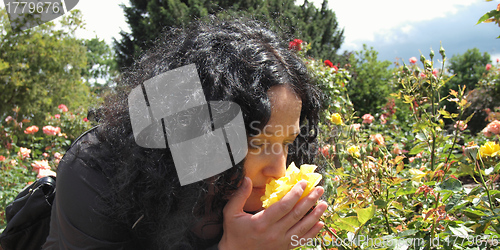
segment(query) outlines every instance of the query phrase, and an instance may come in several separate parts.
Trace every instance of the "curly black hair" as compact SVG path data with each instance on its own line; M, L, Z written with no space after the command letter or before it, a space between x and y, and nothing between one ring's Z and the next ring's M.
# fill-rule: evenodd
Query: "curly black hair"
M267 91L274 85L287 85L302 99L302 109L300 118L301 132L289 150L288 163L292 161L301 164L312 161L317 150L318 116L320 106L319 93L312 83L308 71L300 57L288 50L284 42L262 24L254 20L239 18L235 20L222 20L213 16L203 20L198 20L183 28L171 28L165 31L163 36L157 39L155 46L148 51L130 68L125 71L119 81L117 92L107 100L101 111L100 127L98 136L102 146L111 150L111 154L101 155L114 171L110 179L112 191L108 201L114 218L134 228L136 236L143 239L153 239L152 248L163 248L173 246L199 248L199 242L194 241L189 229L205 215L210 214L212 219L209 223L218 224L222 222L222 210L226 203L229 195L238 188L244 177L243 162L213 178L184 186L180 185L169 149L149 149L140 147L135 143L130 119L127 97L131 90L149 79L172 69L195 63L207 101L218 100L235 102L241 107L248 137L257 134L270 119L271 109ZM254 121L258 121L259 126L249 126Z

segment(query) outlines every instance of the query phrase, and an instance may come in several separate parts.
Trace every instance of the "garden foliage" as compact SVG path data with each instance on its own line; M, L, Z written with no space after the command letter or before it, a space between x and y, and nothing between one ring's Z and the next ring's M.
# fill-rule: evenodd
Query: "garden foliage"
M464 86L459 86L458 90L449 90L445 96L440 95L442 89L452 77L444 68L434 69L435 61L446 62L445 49L439 48L440 58L436 59L432 49L428 57L420 55L420 64L416 58L410 58L410 63L401 65L395 69L387 84L395 86L395 91L385 100L386 104L374 115L344 108L337 104L335 109L328 109L322 124L320 156L316 164L327 167L324 176L325 198L330 205L328 211L323 218L326 224L320 240L309 242L308 247L348 249L493 249L500 245L500 216L498 182L500 175L500 129L497 110L489 110L489 123L477 134L473 135L467 127L474 114L464 112L470 107L473 94ZM319 86L333 86L339 90L327 92L328 102L340 103L338 93L346 93L350 83L344 79L349 73L341 69L331 70L322 66L313 68L313 72L318 78ZM489 64L486 69L487 74L480 74L478 88L498 89L499 68ZM444 107L451 104L458 108L449 113Z
M371 249L377 248L398 249L497 249L500 242L500 193L499 189L500 169L500 99L499 64L492 65L479 54L480 62L466 74L478 80L461 81L460 57L451 60L450 68L444 68L447 60L444 49L440 48L437 55L431 50L428 56L411 57L408 64L397 65L390 71L386 62L377 62L375 50L365 48L356 54L351 66L341 65L333 58L311 58L308 53L314 46L306 40L295 39L289 43L289 49L303 57L323 97L319 139L320 147L315 165L323 167L324 198L330 205L323 217L325 228L318 237L321 241L307 242L306 248ZM94 64L112 65L108 60L74 45L75 41L62 39L64 45L55 58L34 49L34 45L6 46L8 40L49 45L62 33L48 23L26 35L14 36L7 32L0 47L8 56L0 60L0 77L12 84L11 89L2 89L1 94L19 94L18 106L11 103L2 104L0 129L0 229L6 225L3 216L4 208L24 186L44 175L53 174L62 156L77 136L92 126L86 117L86 108L96 103L83 103L71 97L74 92L57 92L57 98L34 102L33 95L42 95L45 84L54 84L58 77L61 84L67 84L77 93L89 93L88 85L83 86L81 81L112 71L112 66L101 68L87 75L81 73L86 66L81 56L95 59ZM93 51L111 56L108 49L100 46L97 39L84 44ZM472 130L470 124L480 112L484 112L483 124ZM75 58L62 58L70 47L83 53ZM13 63L31 51L39 54L23 63ZM66 65L78 65L78 71ZM441 68L434 68L438 61Z

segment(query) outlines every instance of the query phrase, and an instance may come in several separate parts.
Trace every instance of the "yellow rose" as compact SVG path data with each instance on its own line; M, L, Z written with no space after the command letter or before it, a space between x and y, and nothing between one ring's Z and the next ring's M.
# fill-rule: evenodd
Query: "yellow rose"
M499 145L492 141L489 141L484 144L486 145L481 146L479 150L482 157L483 156L488 156L493 157L499 155L500 155L500 145Z
M266 188L265 195L260 198L263 203L263 207L267 208L273 204L278 201L290 191L295 184L302 180L307 180L307 185L302 195L299 200L303 198L309 194L312 190L319 182L322 178L321 174L313 172L318 167L314 165L304 164L300 166L300 169L296 167L294 163L292 162L287 169L285 176L282 177L276 180L272 180L270 183L266 184Z
M359 148L360 147L356 146L352 145L354 146L350 146L347 150L349 154L355 157L359 158L360 156Z
M339 113L335 113L330 116L330 120L333 124L338 125L342 125L344 124L341 116Z

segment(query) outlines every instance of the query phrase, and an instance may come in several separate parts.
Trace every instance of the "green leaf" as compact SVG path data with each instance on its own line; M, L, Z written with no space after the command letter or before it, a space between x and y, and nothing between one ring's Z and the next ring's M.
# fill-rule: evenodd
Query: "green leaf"
M425 150L426 144L422 142L420 143L419 143L412 148L409 153L411 155L415 155Z
M451 118L450 113L447 111L443 109L437 111L444 117L442 118Z
M378 206L379 208L383 208L387 207L387 202L383 200L379 199L380 200L376 200L374 203L374 205Z
M333 223L337 228L351 232L355 232L355 228L359 227L361 225L357 218L357 216L349 216L351 217L340 218L335 222Z
M357 210L357 215L358 221L362 224L364 224L370 219L374 216L376 210L374 205L371 206L366 208L360 209Z
M449 178L443 182L440 183L437 187L438 187L442 190L447 190L455 192L458 192L462 190L462 183L458 180L454 178Z
M418 231L413 229L409 229L409 230L404 231L398 234L398 237L403 237L413 235L417 233Z
M496 10L493 10L485 14L480 18L476 24L476 25L481 23L492 17L495 17L496 15L500 15L500 12Z
M467 209L463 211L463 215L464 214L471 219L476 220L480 219L481 217L487 215L481 211L477 210L476 210Z
M392 206L401 211L402 211L404 210L402 204L398 202L394 201L392 201L391 204Z
M416 192L416 188L414 187L403 187L405 188L401 188L397 190L395 195L398 197L401 196L410 194L414 194ZM377 205L376 203L375 205Z
M463 225L459 225L458 227L454 227L450 226L448 227L453 234L453 235L461 237L466 237L468 236L468 232L472 232L472 230L468 228Z

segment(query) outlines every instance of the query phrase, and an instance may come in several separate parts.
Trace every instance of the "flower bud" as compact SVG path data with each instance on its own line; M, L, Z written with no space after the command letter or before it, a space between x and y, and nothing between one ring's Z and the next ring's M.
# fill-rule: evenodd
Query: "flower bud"
M403 70L403 71L405 74L409 74L410 71L407 65L404 65Z
M426 70L428 70L432 69L432 65L431 61L427 60L425 60L424 65Z
M424 55L421 54L420 56L420 60L423 64L424 63L426 59Z
M434 54L434 52L431 48L430 53L430 60L433 60Z
M443 60L446 56L445 53L445 50L442 46L441 44L439 51L439 52L442 56Z

